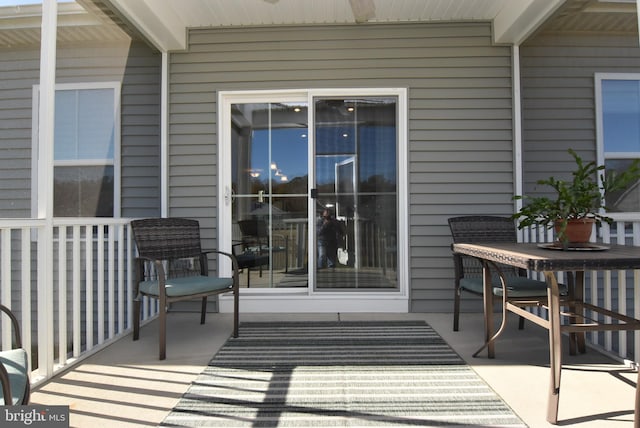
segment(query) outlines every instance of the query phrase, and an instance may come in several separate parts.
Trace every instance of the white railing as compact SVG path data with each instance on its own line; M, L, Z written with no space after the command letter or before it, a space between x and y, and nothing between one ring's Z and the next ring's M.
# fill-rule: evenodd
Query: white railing
M11 308L20 320L24 345L30 354L32 367L32 383L37 384L48 379L61 370L92 354L131 330L133 287L132 261L134 256L133 241L128 219L56 218L51 222L29 219L0 219L0 302ZM143 319L147 320L157 313L157 305L145 300L142 307ZM2 328L2 350L11 347L10 329Z
M48 379L60 371L94 353L131 330L132 323L133 241L128 219L63 219L59 218L48 224L43 220L0 219L0 302L12 308L19 318L23 333L23 342L30 353L34 371L32 379L36 384ZM640 271L603 273L587 272L586 300L640 319ZM640 332L605 332L592 334L590 339L593 344L626 359L638 361L640 354ZM597 230L598 242L640 246L640 220L619 218L612 226L605 225ZM522 239L526 242L549 242L554 238L548 230L530 231ZM146 321L157 314L157 305L145 299L142 308L142 318ZM5 349L11 346L9 329L3 328L0 346Z
M632 271L612 271L598 272L594 271L586 272L585 279L585 301L590 302L640 320L640 270ZM588 333L587 338L592 345L610 354L628 362L636 364L640 361L640 331L621 331L617 332L607 331L601 332ZM640 246L640 219L616 213L615 222L610 225L606 223L594 228L592 235L592 241L604 244L611 244ZM552 230L541 228L531 228L523 231L521 238L523 242L536 242L545 243L554 241L554 235ZM558 281L564 281L564 274L559 274ZM605 319L608 323L611 319Z

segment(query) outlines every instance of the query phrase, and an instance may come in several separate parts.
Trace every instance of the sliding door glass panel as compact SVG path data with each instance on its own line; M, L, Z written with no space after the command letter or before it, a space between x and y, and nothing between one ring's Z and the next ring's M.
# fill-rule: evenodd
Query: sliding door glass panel
M317 195L315 207L316 227L316 290L388 290L397 288L397 255L396 242L398 226L398 208L397 189L398 105L396 97L351 97L347 98L323 98L314 100L315 184ZM326 213L332 217L330 221L326 219ZM331 228L327 226L329 222L333 224Z
M232 105L232 228L233 249L241 265L240 285L244 287L306 287L308 283L307 256L308 204L308 140L307 107L305 103L247 103Z

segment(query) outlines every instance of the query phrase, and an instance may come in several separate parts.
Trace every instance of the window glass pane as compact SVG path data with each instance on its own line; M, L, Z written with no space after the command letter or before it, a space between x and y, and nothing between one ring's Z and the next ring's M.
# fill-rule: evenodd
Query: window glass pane
M604 152L640 152L640 80L602 80L602 100L604 147Z
M114 159L114 89L87 89L85 90L56 90L56 109L54 139L55 143L54 152L54 160L107 159Z
M605 203L606 201L607 212L640 212L640 183L635 182L626 188L626 189L614 192L607 192ZM605 166L607 173L616 172L614 173L620 174L630 166L633 161L632 159L607 159L605 162Z
M54 167L54 216L67 217L112 217L114 208L114 166L93 166L77 167Z
M80 142L79 151L79 159L113 159L114 155L114 94L112 89L79 90L78 99L79 117L78 138Z
M77 121L77 114L76 91L56 91L55 98L55 107L56 111L54 129L54 160L72 160L77 159L78 147L78 143L77 130L78 126Z

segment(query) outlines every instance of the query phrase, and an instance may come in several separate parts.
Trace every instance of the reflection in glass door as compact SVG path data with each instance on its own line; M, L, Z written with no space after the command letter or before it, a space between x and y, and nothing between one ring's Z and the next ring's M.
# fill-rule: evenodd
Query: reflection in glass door
M344 290L365 289L369 291L394 289L398 287L397 266L397 253L398 207L397 194L398 102L396 97L365 97L335 98L315 98L314 103L315 182L316 196L315 205L317 254L316 259L315 290Z
M306 103L299 102L283 103L254 103L232 104L231 111L232 241L233 250L241 267L240 282L241 287L261 288L284 287L308 287L308 279L308 119Z

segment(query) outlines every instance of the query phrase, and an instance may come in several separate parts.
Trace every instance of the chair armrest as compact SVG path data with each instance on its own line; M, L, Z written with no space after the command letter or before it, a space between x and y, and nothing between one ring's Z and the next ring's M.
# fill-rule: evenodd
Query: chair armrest
M206 250L201 253L206 258L207 253L208 254L219 254L227 257L231 259L234 278L238 278L239 273L239 269L237 260L235 255L234 254L218 250ZM233 281L236 282L233 287L237 286L237 281ZM240 244L234 244L237 245L242 245Z
M139 283L143 281L143 277L144 263L145 261L153 263L155 267L158 280L158 289L159 297L162 297L161 301L165 302L164 301L166 298L166 292L165 287L166 279L166 275L163 263L164 260L141 256L135 257L136 267L136 276L135 291L136 297L139 293Z
M0 304L0 311L4 312L10 318L15 337L16 348L22 348L22 340L20 330L19 323L16 317L10 309L4 305Z
M10 381L8 373L6 369L2 363L0 363L0 381L2 388L2 392L5 406L9 405L13 405L13 400L11 392Z

